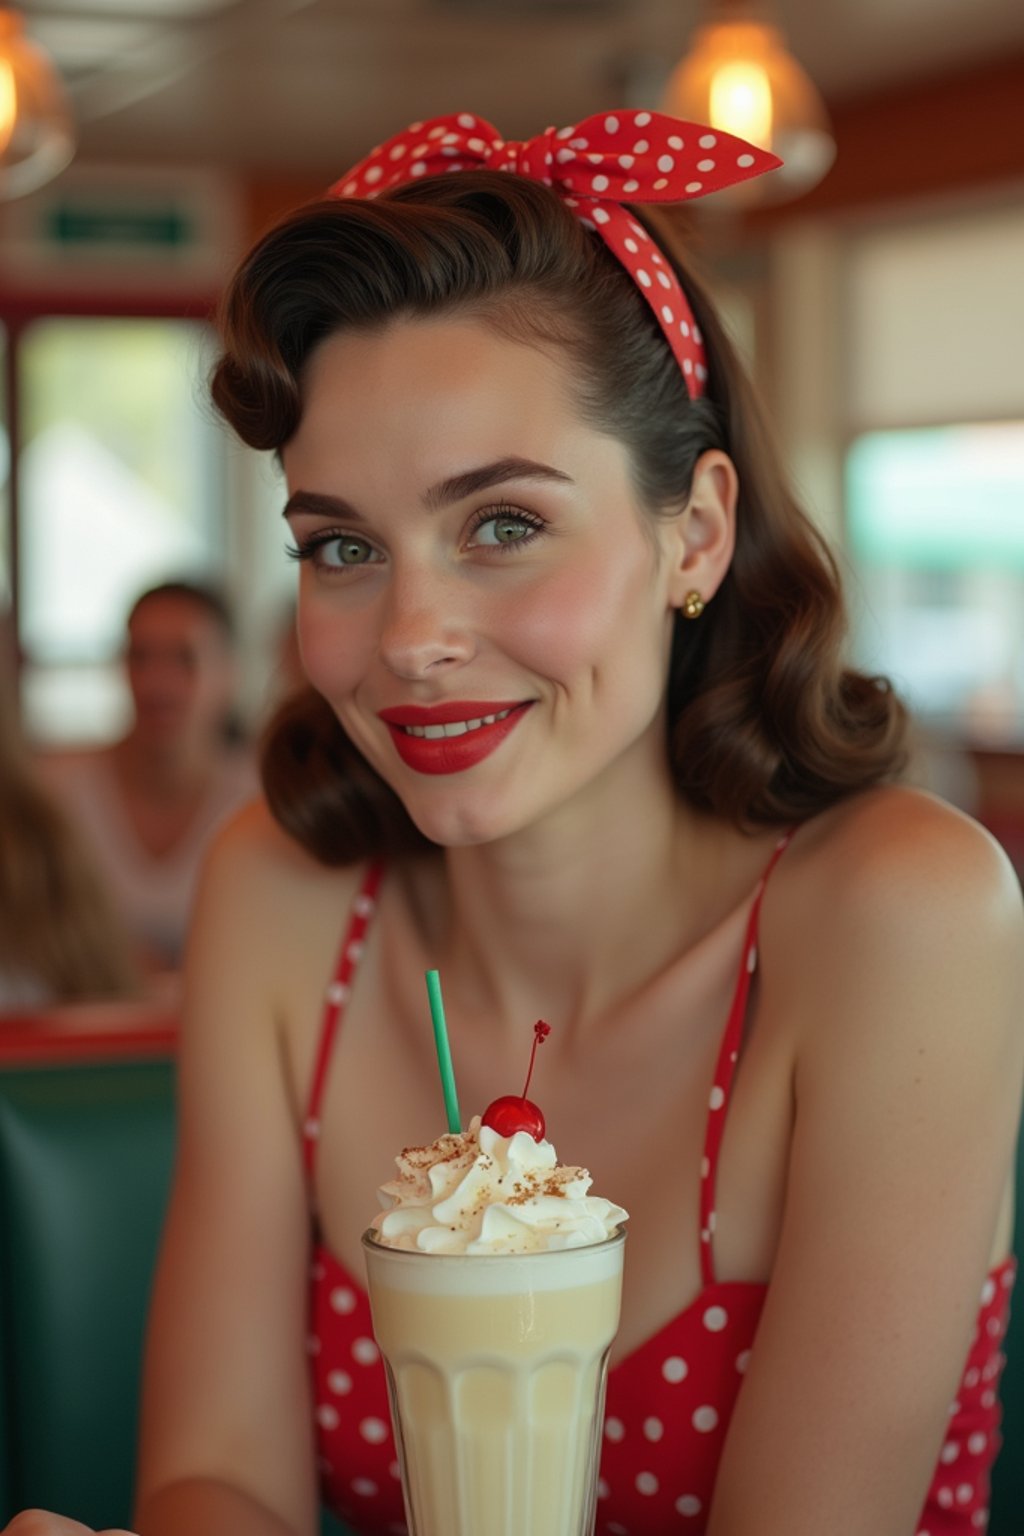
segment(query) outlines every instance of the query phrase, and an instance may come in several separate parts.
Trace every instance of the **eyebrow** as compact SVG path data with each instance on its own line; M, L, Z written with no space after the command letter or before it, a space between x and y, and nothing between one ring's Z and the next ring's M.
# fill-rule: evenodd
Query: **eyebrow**
M551 466L517 456L509 456L450 477L429 488L423 498L427 510L436 511L477 493L512 480L528 480L572 484L570 475ZM360 514L344 499L322 493L299 491L290 497L283 511L283 517L301 513L360 520Z
M488 464L451 477L430 488L425 495L425 503L430 510L437 510L482 491L509 481L521 479L563 483L572 483L570 476L550 466L516 456L508 456Z

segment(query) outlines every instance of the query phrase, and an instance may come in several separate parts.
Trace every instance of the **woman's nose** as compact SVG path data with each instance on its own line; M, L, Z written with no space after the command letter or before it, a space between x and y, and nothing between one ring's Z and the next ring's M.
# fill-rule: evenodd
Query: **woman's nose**
M465 593L460 593L459 584L437 573L419 570L394 575L390 584L379 644L381 659L392 672L405 679L414 680L441 669L463 664L474 654L473 625L465 607Z

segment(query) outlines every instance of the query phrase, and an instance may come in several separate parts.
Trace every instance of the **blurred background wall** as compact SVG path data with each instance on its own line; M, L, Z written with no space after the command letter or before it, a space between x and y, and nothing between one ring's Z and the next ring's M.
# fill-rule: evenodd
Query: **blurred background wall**
M738 6L685 0L50 0L20 6L27 34L48 49L65 83L78 129L73 162L37 191L15 196L0 178L0 599L15 621L25 726L39 745L109 741L122 729L128 704L116 658L131 597L165 575L210 574L226 581L243 629L246 711L255 722L282 681L293 575L284 558L277 468L229 442L203 401L212 308L229 265L272 218L318 192L372 145L416 118L469 108L516 138L614 106L655 106L699 25ZM857 657L902 685L920 721L922 777L987 820L1024 865L1024 126L1024 5L1006 0L777 0L770 13L824 98L836 151L832 170L805 195L777 204L694 205L689 234L764 392L805 499L834 542L849 576Z

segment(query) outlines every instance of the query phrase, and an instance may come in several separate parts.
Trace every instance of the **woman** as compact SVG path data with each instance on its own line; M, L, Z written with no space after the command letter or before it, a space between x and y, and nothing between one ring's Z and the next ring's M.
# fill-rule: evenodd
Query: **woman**
M112 746L96 751L55 755L40 760L46 780L72 812L90 842L115 903L132 932L141 963L150 971L172 970L179 966L200 866L210 840L219 825L256 793L255 775L247 753L239 749L229 728L236 681L233 620L225 600L215 588L197 582L173 581L148 589L135 600L126 623L125 670L134 710L130 730Z
M517 1084L532 1019L553 1022L538 1090L555 1145L631 1213L622 1323L610 1374L599 1532L706 1532L708 1536L909 1536L981 1529L1009 1280L1010 1170L1022 1075L1020 897L1004 857L978 826L939 802L899 786L904 713L885 685L841 665L841 607L832 562L790 496L727 340L698 286L614 199L689 196L713 154L755 162L749 147L647 114L620 114L514 146L468 115L410 129L260 242L230 288L215 399L247 443L282 455L293 549L301 561L299 636L313 694L285 708L265 748L267 800L231 826L209 863L189 947L180 1157L150 1328L138 1512L142 1535L308 1536L315 1526L316 1482L356 1532L402 1528L380 1364L370 1341L358 1242L395 1151L443 1129L421 976L441 969L463 1105L479 1108Z
M12 680L6 666L0 667L0 1010L8 1013L60 1003L128 996L140 986L127 939L108 902L99 875L74 830L35 779L22 737Z

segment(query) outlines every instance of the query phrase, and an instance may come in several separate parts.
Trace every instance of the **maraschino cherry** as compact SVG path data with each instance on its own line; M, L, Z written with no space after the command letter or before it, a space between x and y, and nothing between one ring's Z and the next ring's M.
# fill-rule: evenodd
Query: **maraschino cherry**
M521 1097L509 1095L500 1097L488 1106L482 1117L482 1124L487 1126L503 1137L509 1138L519 1131L527 1131L538 1143L545 1137L545 1121L541 1109L526 1097L531 1078L538 1045L542 1043L550 1033L550 1026L541 1019L534 1026L534 1038L526 1080Z

